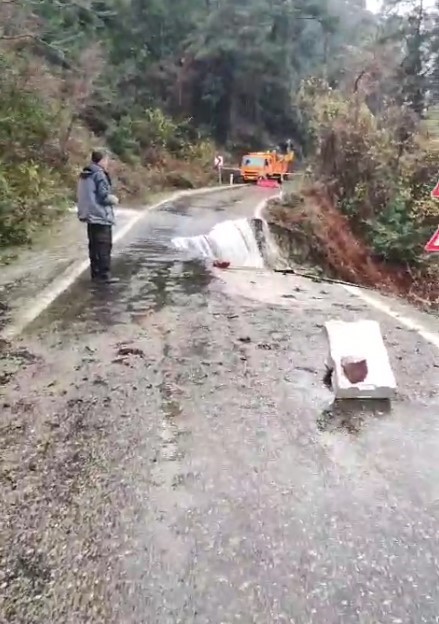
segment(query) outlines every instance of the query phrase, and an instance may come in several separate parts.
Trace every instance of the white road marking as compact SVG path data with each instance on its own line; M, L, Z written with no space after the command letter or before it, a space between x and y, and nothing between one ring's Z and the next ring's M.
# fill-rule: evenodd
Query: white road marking
M120 207L116 207L115 209L116 215L133 215L137 213L143 209L137 209ZM77 206L73 206L69 208L68 207L67 212L72 213L77 213Z
M263 200L256 206L254 213L254 218L259 219L263 219L263 212L265 209L269 201L271 201L274 199L282 199L282 191L278 192Z
M35 302L21 313L18 319L4 328L0 333L1 338L10 340L16 337L46 309L84 273L89 268L89 260L87 259L79 262L67 270L56 280L43 290ZM206 194L226 190L231 190L231 186L222 186L218 187L214 187L177 192L154 205L150 206L143 210L136 211L128 209L119 209L126 214L129 213L133 215L128 222L124 224L121 228L116 230L113 237L113 242L116 243L122 239L145 215L147 211L158 209L166 203L173 202L187 196ZM234 185L233 188L239 188L243 185Z
M411 330L415 331L425 340L439 349L439 334L436 332L429 331L423 324L413 319L398 312L385 303L359 287L347 285L341 285L344 289L358 297L376 309L386 314L399 322Z

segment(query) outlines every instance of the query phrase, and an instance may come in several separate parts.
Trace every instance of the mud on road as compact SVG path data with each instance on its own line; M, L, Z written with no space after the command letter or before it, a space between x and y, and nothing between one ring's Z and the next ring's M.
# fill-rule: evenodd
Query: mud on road
M225 202L224 196L195 199L151 215L119 252L116 265L122 283L105 291L91 289L85 276L53 304L13 347L12 369L1 381L0 449L0 622L15 623L258 623L431 623L437 621L439 538L438 531L438 352L420 337L337 286L256 270L221 272L178 254L169 242L174 235L200 234L221 219L250 215L260 196L244 189ZM349 403L336 407L322 381L326 348L322 325L328 317L348 319L369 317L380 321L399 385L398 399L391 406Z

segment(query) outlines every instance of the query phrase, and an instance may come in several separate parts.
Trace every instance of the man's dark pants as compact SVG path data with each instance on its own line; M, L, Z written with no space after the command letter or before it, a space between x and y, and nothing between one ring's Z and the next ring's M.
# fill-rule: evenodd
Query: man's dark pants
M91 274L92 279L106 279L110 276L111 264L112 238L112 226L108 225L94 224L88 224L87 227L89 246L89 251Z

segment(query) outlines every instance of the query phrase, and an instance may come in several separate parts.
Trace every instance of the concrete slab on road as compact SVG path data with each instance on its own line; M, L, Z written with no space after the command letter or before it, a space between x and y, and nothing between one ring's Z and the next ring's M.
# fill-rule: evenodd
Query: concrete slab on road
M326 361L326 365L331 376L331 385L336 399L393 399L396 388L396 382L382 337L379 324L375 320L365 319L359 319L353 322L349 322L338 320L328 320L325 324L328 340L328 357Z

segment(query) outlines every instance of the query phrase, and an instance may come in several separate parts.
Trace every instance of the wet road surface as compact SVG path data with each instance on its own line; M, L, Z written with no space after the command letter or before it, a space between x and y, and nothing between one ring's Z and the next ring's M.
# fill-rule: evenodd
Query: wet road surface
M401 624L439 621L439 446L438 351L430 344L337 286L256 270L220 272L180 255L170 244L171 237L205 233L221 219L250 215L261 195L253 188L234 195L194 198L149 215L119 253L114 266L123 281L110 289L93 289L84 276L31 326L9 360L18 370L1 385L0 623L190 623ZM380 321L400 388L394 403L331 405L331 394L322 383L326 345L322 329L327 317L349 319L369 317Z
M23 308L35 299L61 275L70 270L80 261L87 258L85 227L77 220L76 211L71 210L49 228L39 234L30 248L21 248L11 262L4 262L4 258L0 255L0 328L15 320ZM118 210L118 222L114 234L126 225L137 211L123 208Z

